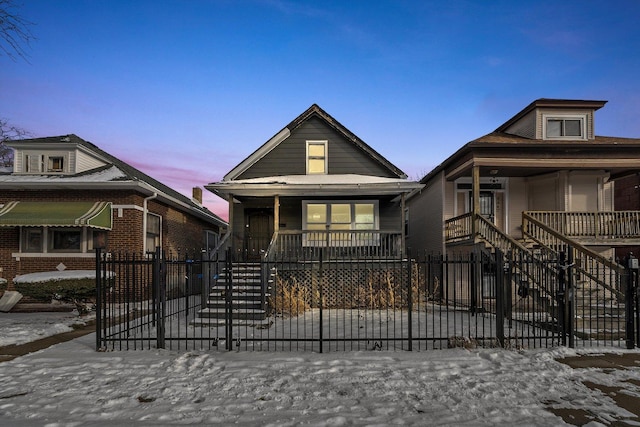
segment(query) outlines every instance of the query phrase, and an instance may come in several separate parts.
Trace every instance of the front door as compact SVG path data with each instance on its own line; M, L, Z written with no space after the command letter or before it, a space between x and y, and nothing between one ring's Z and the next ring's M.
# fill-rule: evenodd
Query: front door
M273 209L247 209L245 212L245 252L248 260L259 260L261 256L261 252L267 249L273 234Z

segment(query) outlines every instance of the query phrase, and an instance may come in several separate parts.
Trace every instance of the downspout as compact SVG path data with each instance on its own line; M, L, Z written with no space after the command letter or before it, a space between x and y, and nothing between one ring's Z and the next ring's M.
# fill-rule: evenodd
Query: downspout
M158 195L156 191L151 196L144 198L143 203L143 228L142 232L143 250L143 254L147 254L147 244L146 237L148 209L148 201L157 198Z

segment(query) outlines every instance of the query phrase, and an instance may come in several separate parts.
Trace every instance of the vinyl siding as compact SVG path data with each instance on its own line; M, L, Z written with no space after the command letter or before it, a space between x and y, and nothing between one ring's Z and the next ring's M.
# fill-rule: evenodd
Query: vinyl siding
M77 152L75 164L76 166L75 172L79 173L98 168L105 165L105 163L99 160L94 157L82 152Z
M532 138L532 139L536 137L536 116L535 111L531 111L511 126L505 130L506 132L512 134L527 138Z
M528 210L527 201L527 193L525 180L522 178L509 178L508 185L508 234L517 239L522 238L522 212Z
M448 201L445 205L444 194L445 188L444 175L445 174L441 173L431 179L423 189L417 194L407 201L407 206L409 210L409 229L407 239L407 246L412 254L416 254L425 252L434 253L444 253L444 235L443 230L445 217L443 213L446 209L450 214L453 213L453 206L452 197L448 197ZM448 186L448 194L453 195L452 186Z
M328 141L328 174L357 174L387 177L397 177L394 173L373 159L353 143L349 141L319 118L313 117L292 132L290 136L238 177L237 179L245 179L269 176L290 175L306 175L306 142L311 140Z

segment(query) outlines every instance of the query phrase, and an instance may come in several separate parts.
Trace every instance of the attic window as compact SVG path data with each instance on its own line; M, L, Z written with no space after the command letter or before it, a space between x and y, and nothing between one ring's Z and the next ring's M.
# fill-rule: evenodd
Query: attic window
M544 123L545 128L544 131L545 139L586 139L586 116L564 117L546 116Z
M52 157L48 157L47 170L47 172L63 172L64 170L64 157L60 156L54 156L56 157L50 156Z
M327 141L307 141L307 174L327 174Z

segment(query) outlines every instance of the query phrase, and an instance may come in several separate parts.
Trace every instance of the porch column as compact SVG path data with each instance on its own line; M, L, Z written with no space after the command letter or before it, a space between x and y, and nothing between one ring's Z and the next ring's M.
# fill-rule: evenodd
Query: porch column
M279 195L275 195L274 198L274 223L273 225L274 233L277 233L279 230L279 222L280 224L279 217L279 210L280 204L279 199Z
M472 235L474 240L477 233L477 217L480 211L480 205L479 201L480 191L480 167L475 164L472 168Z

